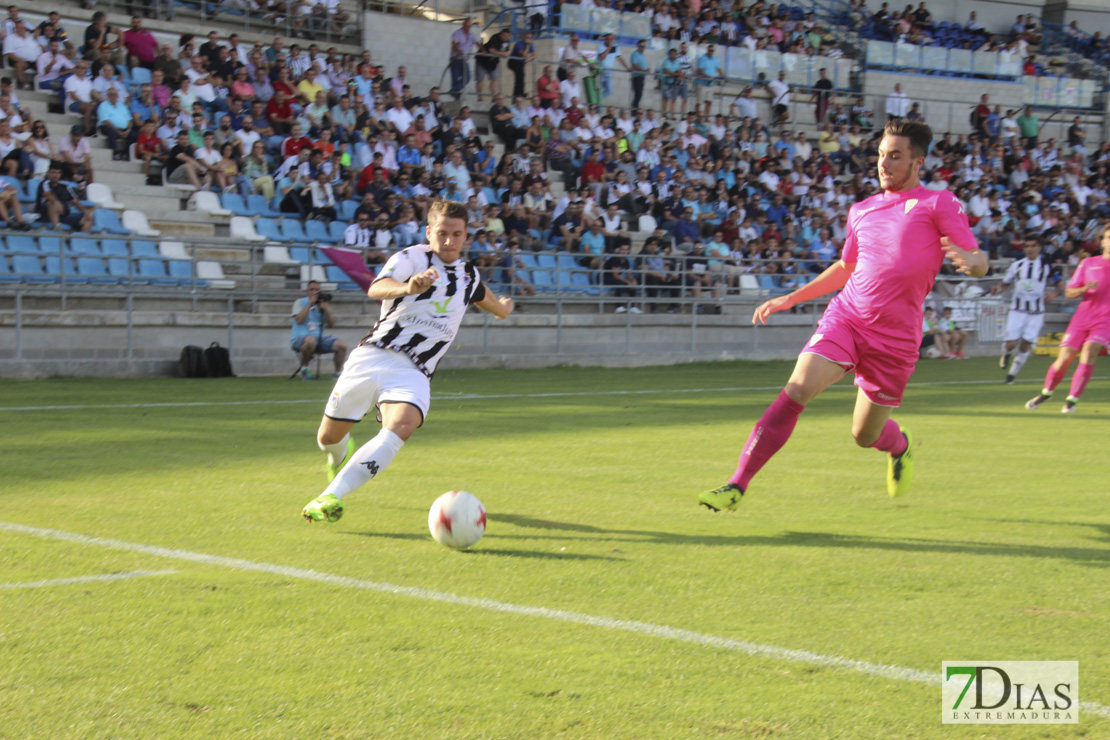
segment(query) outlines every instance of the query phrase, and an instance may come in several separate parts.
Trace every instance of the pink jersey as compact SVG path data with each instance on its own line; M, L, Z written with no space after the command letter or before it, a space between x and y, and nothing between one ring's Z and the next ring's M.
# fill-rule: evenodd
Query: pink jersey
M936 191L920 186L905 193L883 192L851 206L842 260L855 266L844 289L830 304L828 312L846 317L865 329L904 343L916 352L922 335L923 303L945 258L940 236L946 236L955 245L966 250L979 248L962 205L949 191Z
M1092 281L1098 281L1098 288L1084 294L1072 321L1075 326L1096 326L1110 323L1110 261L1100 255L1083 259L1067 285L1068 288L1078 288Z

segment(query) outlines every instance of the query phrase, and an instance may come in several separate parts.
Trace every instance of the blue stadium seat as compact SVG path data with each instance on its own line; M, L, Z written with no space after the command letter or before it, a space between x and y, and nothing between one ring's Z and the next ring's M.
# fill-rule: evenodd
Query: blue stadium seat
M181 286L190 286L194 285L194 279L192 262L184 260L172 260L168 262L168 274L172 278ZM196 287L204 287L208 283L204 280L195 280Z
M12 256L12 264L13 272L20 275L21 282L36 284L49 284L57 282L57 278L49 275L44 274L43 265L39 257L32 255L17 255Z
M149 84L151 81L151 71L145 67L135 66L130 71L131 76L130 83L130 90L133 98L138 99L140 94L142 84Z
M12 274L12 270L9 265L7 257L0 255L0 282L10 283L14 282L18 283L21 279L17 276Z
M599 291L597 287L590 284L589 276L583 272L577 272L572 275L571 285L578 291L591 295L598 295Z
M309 264L310 260L310 253L311 251L309 247L289 247L288 251L291 258L303 264Z
M98 257L77 257L76 263L77 273L86 280L89 284L96 285L113 285L118 284L119 280L108 275L104 260Z
M126 283L131 281L130 268L130 260L125 257L111 257L106 260L108 274L118 279L120 283Z
M48 275L57 276L59 280L63 279L68 284L88 284L88 279L78 275L75 265L71 257L60 258L56 256L45 256L44 261L45 271Z
M101 255L98 240L94 237L73 237L68 242L67 254L72 255L97 256Z
M111 234L126 235L131 235L131 231L124 228L120 222L119 217L116 211L104 208L97 208L93 213L94 217L93 222L93 232L106 232Z
M178 280L169 278L166 271L166 265L164 261L157 259L139 259L137 265L137 275L141 278L140 282L158 286L177 286Z
M329 225L330 242L341 245L345 243L345 232L348 224L340 221L332 221Z
M129 253L126 241L119 239L102 239L100 243L102 252L105 256L112 257L120 257L125 258L129 257Z
M6 251L10 253L37 254L39 250L34 237L27 235L11 234L6 237Z
M25 187L21 190L21 194L18 198L21 204L34 204L36 199L39 187L42 182L42 178L31 178L26 183Z
M146 240L133 240L131 243L131 256L135 258L143 258L156 259L161 256L154 242Z
M246 201L246 206L252 213L249 215L254 215L272 218L281 218L280 212L271 208L265 197L259 194L251 194Z
M325 268L326 278L330 282L336 282L338 290L361 290L360 286L356 283L352 282L349 276L340 268L334 265L329 265Z
M306 242L310 241L304 230L302 222L293 218L283 218L281 222L281 232L289 241L300 242Z
M344 223L344 227L354 220L354 215L360 201L350 200L344 200L339 205L338 214Z
M40 236L38 239L38 252L45 254L60 254L62 247L62 242L59 237L49 236Z
M333 265L334 263L322 249L314 249L314 259L316 263L324 266Z
M309 220L305 223L305 231L308 241L321 242L328 244L334 244L328 230L328 225L321 221L313 219Z
M553 270L557 268L557 261L555 255L546 253L537 255L537 261L539 266L544 269Z
M231 211L233 215L250 217L251 216L258 215L248 208L247 204L239 193L231 192L225 192L220 197L220 202L222 207Z
M264 236L267 240L271 241L287 243L292 241L292 239L281 234L279 230L278 224L275 220L267 218L258 218L255 224L255 228L258 234Z

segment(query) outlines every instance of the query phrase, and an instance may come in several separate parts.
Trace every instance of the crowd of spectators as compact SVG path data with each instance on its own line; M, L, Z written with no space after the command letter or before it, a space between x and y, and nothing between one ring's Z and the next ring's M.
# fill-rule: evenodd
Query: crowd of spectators
M21 109L11 82L0 84L0 153L7 172L26 176L57 162L61 180L93 181L88 137L101 135L121 159L137 155L153 179L161 163L167 181L246 196L260 194L289 217L336 220L349 200L354 214L345 242L364 251L370 265L382 264L391 251L421 241L426 210L435 197L466 204L475 260L523 293L532 289L517 270L528 251L557 250L573 253L582 269L602 270L600 281L627 292L630 275L659 295L682 288L697 296L735 289L745 272L772 276L775 289L788 289L827 267L841 252L850 205L878 191L875 169L878 129L864 100L812 96L822 122L817 132L793 131L776 109L764 114L747 89L730 105L730 115L711 116L699 107L673 121L645 108L626 109L584 104L574 93L573 64L561 82L554 68L544 68L534 97L506 96L489 73L492 106L477 121L466 105L451 116L434 88L417 96L402 65L391 72L373 63L369 50L352 56L283 40L245 45L236 36L182 37L178 46L152 47L137 16L126 31L108 27L98 12L85 35L97 41L69 59L57 37L49 38L38 64L62 54L74 66L37 83L64 96L75 123L55 149L42 125ZM1035 110L1004 112L983 99L972 134L940 134L923 170L927 187L952 189L964 204L981 243L995 257L1019 255L1023 234L1038 234L1048 260L1074 264L1110 213L1107 186L1110 146L1089 147L1081 120L1074 121L1065 143L1043 138ZM116 74L117 63L150 71L150 81L128 87ZM921 116L898 89L886 117ZM60 219L80 227L88 216L75 206ZM645 244L631 235L646 236L640 216L650 216L656 227ZM561 177L566 191L556 199L550 177ZM43 198L38 207L44 218L58 218ZM4 150L18 126L26 139Z

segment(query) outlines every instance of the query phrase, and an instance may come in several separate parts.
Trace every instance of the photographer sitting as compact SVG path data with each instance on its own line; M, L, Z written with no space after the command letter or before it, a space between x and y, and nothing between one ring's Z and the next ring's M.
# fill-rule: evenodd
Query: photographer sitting
M305 380L316 380L310 369L312 357L318 354L334 354L335 374L336 378L341 373L347 353L347 345L342 341L323 333L323 328L334 326L334 320L329 305L332 295L321 291L318 281L308 281L305 297L300 298L294 303L292 317L291 348L300 355L301 366L298 374Z

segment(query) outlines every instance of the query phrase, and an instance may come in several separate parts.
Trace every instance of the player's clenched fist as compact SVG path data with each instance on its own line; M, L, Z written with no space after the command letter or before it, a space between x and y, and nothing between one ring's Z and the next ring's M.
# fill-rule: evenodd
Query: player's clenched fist
M417 274L410 278L407 284L407 294L411 295L425 292L429 288L433 285L438 277L437 271L433 268L430 268L425 271Z

